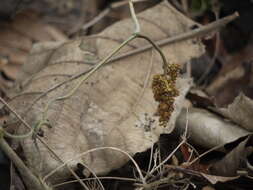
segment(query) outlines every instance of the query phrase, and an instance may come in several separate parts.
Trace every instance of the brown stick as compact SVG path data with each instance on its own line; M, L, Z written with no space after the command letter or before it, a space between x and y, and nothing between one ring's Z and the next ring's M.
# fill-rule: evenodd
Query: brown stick
M9 158L14 164L22 175L23 178L26 185L29 189L43 190L47 190L51 189L45 184L42 184L35 175L31 172L29 168L25 166L25 165L21 159L19 157L12 149L8 144L3 137L0 140L0 147L3 151Z

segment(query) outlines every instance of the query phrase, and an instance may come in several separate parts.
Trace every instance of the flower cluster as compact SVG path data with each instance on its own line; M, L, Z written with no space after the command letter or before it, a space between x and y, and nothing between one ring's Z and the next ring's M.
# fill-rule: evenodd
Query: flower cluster
M178 64L170 64L167 68L166 74L158 74L153 76L152 87L154 98L159 103L157 111L157 115L160 117L159 120L160 124L165 127L169 120L172 113L174 109L173 105L174 103L175 97L179 95L179 93L177 89L176 88L176 80L179 73L180 67Z

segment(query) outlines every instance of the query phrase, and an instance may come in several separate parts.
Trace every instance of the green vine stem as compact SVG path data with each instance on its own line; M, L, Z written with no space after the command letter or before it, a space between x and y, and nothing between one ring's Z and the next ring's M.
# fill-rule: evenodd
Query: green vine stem
M163 63L163 66L164 74L167 74L167 70L168 66L169 66L165 56L162 51L161 48L148 37L140 34L137 35L138 38L142 38L148 41L157 51L160 55L162 59Z
M140 34L141 30L140 25L137 18L133 4L132 0L129 0L129 7L131 15L132 18L135 26L134 34Z
M49 122L46 120L42 120L44 121L40 121L31 128L30 131L29 131L25 134L18 135L12 134L7 131L2 127L0 126L1 135L2 133L5 137L14 139L19 140L17 139L22 139L32 136L37 129L38 131L39 127L37 126L40 126L45 125L50 126Z

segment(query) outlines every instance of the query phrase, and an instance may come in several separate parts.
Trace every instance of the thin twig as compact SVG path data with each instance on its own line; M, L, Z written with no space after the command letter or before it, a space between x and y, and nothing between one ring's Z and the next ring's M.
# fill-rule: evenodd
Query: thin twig
M149 174L149 172L151 168L153 157L154 145L152 144L150 152L150 158L148 167L147 171ZM147 180L148 175L146 175L145 177Z
M186 179L177 180L173 179L173 176L168 175L168 177L162 178L160 179L145 185L142 185L144 190L150 190L157 189L159 186L160 188L164 187L174 184L184 184L188 182L188 180ZM138 186L140 185L138 184L134 184ZM164 186L161 185L164 184Z
M82 30L86 30L92 26L94 26L96 24L106 16L113 10L119 8L119 7L127 5L129 2L129 0L124 0L126 1L112 3L109 7L100 12L100 13L87 23L82 27ZM147 1L149 0L135 0L134 2L134 0L131 2L135 3Z
M163 165L170 159L181 146L181 145L185 143L185 139L184 138L175 149L171 152L169 156L165 159L157 166L151 170L149 174L152 174Z
M220 144L222 145L218 145L201 154L189 163L187 163L187 166L189 166L196 162L197 161L204 156L213 151L224 147L225 144Z
M87 23L82 27L82 30L86 30L97 23L107 15L110 13L111 9L111 7L109 7L107 8L101 12L95 17Z
M137 179L133 178L116 177L96 177L98 178L92 177L92 178L88 178L82 179L82 181L97 180L95 179L104 180L119 180L123 181L136 182L142 182ZM65 182L59 184L53 185L51 186L53 187L55 187L53 188L68 184L78 182L77 180L73 180Z
M19 171L22 175L26 184L30 189L43 190L47 190L52 189L45 184L46 183L41 183L38 179L30 170L19 157L12 149L8 144L3 137L0 140L0 147L3 151L15 165Z
M100 179L96 174L87 164L81 163L79 164L83 165L87 170L88 168L89 172L95 177L92 179L96 179L98 182L98 183L100 186L102 190L106 190L105 189ZM79 180L74 180L75 182L79 182ZM80 180L85 181L83 179ZM42 181L44 182L43 179Z
M136 162L127 152L115 147L101 147L97 148L91 149L87 151L77 155L73 158L69 160L57 167L57 168L53 170L43 178L43 181L47 181L45 180L50 177L52 175L57 171L69 163L75 160L92 152L103 150L107 150L106 149L117 151L122 153L128 157L132 162L134 164L143 184L146 184L146 181L142 173L140 168Z

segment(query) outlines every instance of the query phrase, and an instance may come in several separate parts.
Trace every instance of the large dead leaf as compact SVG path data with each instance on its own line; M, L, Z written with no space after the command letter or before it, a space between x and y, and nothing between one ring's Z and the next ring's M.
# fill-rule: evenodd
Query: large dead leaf
M81 85L77 91L71 98L51 104L46 116L53 128L42 126L44 133L44 139L48 144L63 161L67 161L81 153L93 148L106 146L117 147L128 152L132 155L147 149L156 141L164 129L154 122L157 118L153 115L156 110L157 104L153 99L150 80L142 96L143 87L147 76L162 72L162 64L161 59L157 54L151 61L152 53L148 51L113 63L102 68L91 77L86 83ZM32 108L29 108L36 98L48 89L75 74L90 68L88 64L103 58L119 45L119 42L129 37L133 28L132 20L125 20L115 24L100 34L98 38L89 40L79 39L63 43L55 43L55 42L39 44L33 48L28 62L22 75L22 93L10 102L17 112L24 116L26 121L33 126L41 119L43 110L47 103L51 100L67 93L77 84L78 80L72 81L49 93L34 104ZM163 3L139 15L145 19L140 19L141 27L144 34L155 40L181 33L187 30L193 23L179 14ZM121 153L109 150L104 150L91 153L81 158L76 159L69 164L71 168L75 169L77 163L81 162L86 164L98 174L105 173L124 164L129 159ZM59 163L39 141L38 146L41 153L39 155L31 138L27 138L21 143L30 167L40 175L44 175L61 164ZM162 48L169 62L178 63L183 63L203 53L203 45L189 40ZM147 44L144 40L137 39L133 41L120 52L127 51ZM189 87L188 80L184 79L178 79L178 87L182 96ZM58 172L58 177L66 177L70 175L68 170L65 168ZM153 67L149 67L152 60L154 62ZM39 160L44 167L39 168ZM22 126L20 133L26 131ZM50 180L57 180L56 176Z

